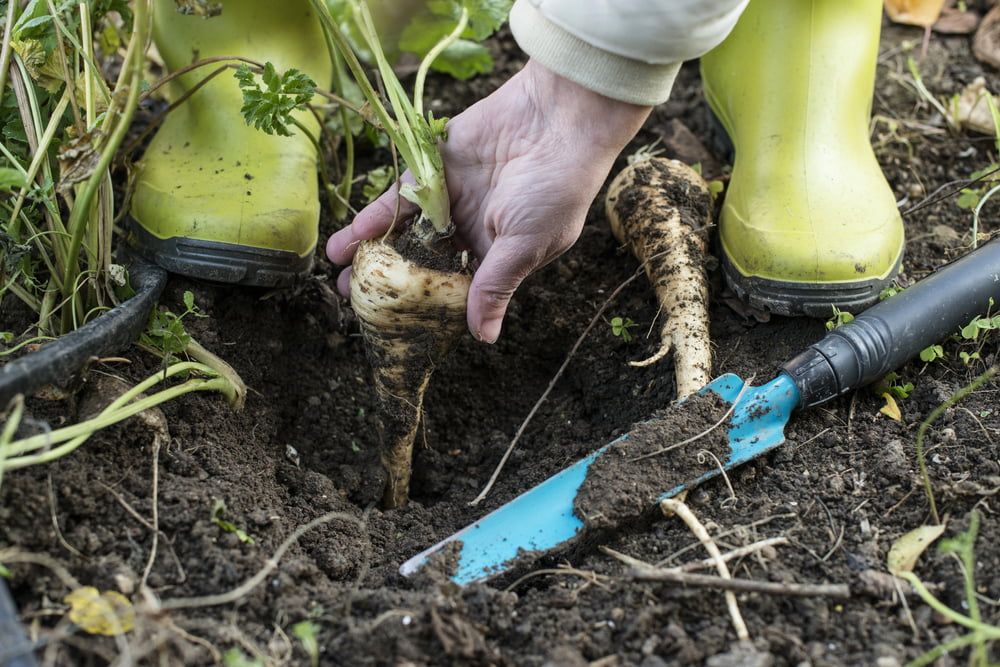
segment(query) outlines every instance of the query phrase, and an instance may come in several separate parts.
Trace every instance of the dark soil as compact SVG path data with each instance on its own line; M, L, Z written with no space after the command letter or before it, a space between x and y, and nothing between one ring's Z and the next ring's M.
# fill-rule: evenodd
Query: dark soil
M702 396L696 395L673 407L655 414L653 418L632 428L622 441L610 447L592 463L574 501L575 512L583 520L586 530L602 529L606 530L630 524L647 514L658 498L682 485L691 483L726 461L730 450L727 426L724 422L730 405L713 393Z
M171 437L154 464L151 433L139 421L108 429L59 462L9 474L0 489L0 561L11 569L10 588L34 636L45 643L51 665L98 665L112 662L122 649L113 639L88 636L61 621L68 586L48 564L59 563L82 584L134 593L152 548L153 472L157 464L160 541L148 584L162 601L228 591L262 569L279 545L298 527L331 511L344 513L303 535L259 586L231 603L141 616L129 646L142 664L212 664L214 651L239 650L275 664L309 664L290 627L305 619L314 621L323 665L408 664L608 665L739 664L749 658L731 653L734 636L721 592L623 580L625 566L593 549L571 557L573 569L500 584L456 588L436 578L408 581L396 572L401 562L650 417L675 399L670 361L639 370L626 365L658 347L657 336L644 336L658 310L651 289L641 279L626 288L609 313L639 322L641 335L627 344L601 324L588 337L522 440L485 504L470 508L517 428L607 294L635 272L637 262L612 239L598 200L577 246L524 283L497 346L484 346L467 337L437 372L427 396L409 507L384 513L373 507L382 493L372 387L356 322L331 289L334 269L321 260L313 277L294 290L270 293L172 279L163 303L176 310L188 288L209 317L187 322L197 340L232 363L251 387L245 410L236 415L215 395L191 395L163 406ZM853 596L847 602L740 594L738 601L764 665L897 665L964 633L911 595L904 609L885 570L885 555L896 537L930 520L913 456L916 427L932 410L998 357L995 333L969 367L958 360L959 343L947 342L945 362L905 366L900 379L914 384L898 423L878 413L884 399L867 389L792 419L783 448L730 474L736 501L720 479L700 486L686 500L723 549L782 535L790 544L731 564L735 576L773 581L850 584ZM994 380L942 416L928 434L928 466L949 536L965 528L974 509L983 517L975 571L984 621L1000 623L1000 524L995 497L1000 484L1000 383ZM904 41L920 44L919 30L890 27L883 38L872 140L904 210L942 186L990 164L993 139L951 134L908 85ZM712 332L716 370L767 379L779 364L825 333L822 322L773 318L723 305L731 301L713 271ZM908 238L904 285L924 275L968 246L971 215L950 197L906 216ZM609 536L608 546L644 561L677 564L705 556L682 521L660 519ZM678 121L706 146L712 141L695 65L682 70L671 101L657 109L632 148L676 133ZM949 97L981 74L999 91L1000 77L971 58L968 38L934 36L920 72L932 92ZM497 73L465 84L436 80L432 104L435 115L454 113L499 85L523 60L507 36L496 41ZM928 551L916 569L947 605L964 611L961 572L954 559ZM156 370L159 361L133 350L128 364L109 361L93 366L86 384L102 373L134 381ZM75 400L28 402L34 425L55 427L75 418ZM210 520L215 498L226 501L226 518L255 538L245 544ZM984 231L993 231L998 205L984 207ZM960 664L962 652L939 663Z

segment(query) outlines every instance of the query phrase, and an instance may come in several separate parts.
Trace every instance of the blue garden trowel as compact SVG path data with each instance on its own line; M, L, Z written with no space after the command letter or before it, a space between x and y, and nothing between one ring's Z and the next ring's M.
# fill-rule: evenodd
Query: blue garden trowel
M828 333L823 339L783 365L777 377L763 386L745 386L744 380L733 374L722 375L703 388L700 393L713 393L734 408L727 423L729 452L722 466L728 470L775 448L785 441L783 430L793 411L818 405L874 381L905 363L923 349L947 337L975 316L986 313L993 300L1000 301L1000 240L987 244L939 270L918 283L864 312L851 322ZM399 569L404 576L414 574L442 549L457 550L458 558L456 569L448 571L453 582L463 585L487 579L511 570L525 553L541 556L554 555L581 539L585 526L574 510L574 501L595 459L629 439L628 433L500 507L483 518L405 562ZM663 500L719 474L721 469L701 467L673 488L663 490ZM649 460L649 465L676 466L668 455Z

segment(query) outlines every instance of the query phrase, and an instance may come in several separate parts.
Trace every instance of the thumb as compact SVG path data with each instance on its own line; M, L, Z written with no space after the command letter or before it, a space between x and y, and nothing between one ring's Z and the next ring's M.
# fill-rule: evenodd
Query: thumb
M542 259L526 245L524 240L516 237L498 237L487 252L473 278L467 303L467 321L471 332L479 340L490 344L495 343L500 334L504 317L511 298L523 280L542 264Z

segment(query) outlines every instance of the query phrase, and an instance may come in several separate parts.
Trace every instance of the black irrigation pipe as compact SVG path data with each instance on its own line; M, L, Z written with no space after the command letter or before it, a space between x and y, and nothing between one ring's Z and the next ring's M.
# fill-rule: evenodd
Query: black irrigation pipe
M35 647L26 635L20 623L17 611L5 582L0 577L0 667L36 667L33 651Z
M73 332L43 346L37 351L0 366L0 411L18 394L28 395L47 385L63 382L83 367L94 357L107 356L124 348L133 342L145 327L149 316L166 284L167 274L162 268L136 258L129 269L129 280L136 293L132 297Z

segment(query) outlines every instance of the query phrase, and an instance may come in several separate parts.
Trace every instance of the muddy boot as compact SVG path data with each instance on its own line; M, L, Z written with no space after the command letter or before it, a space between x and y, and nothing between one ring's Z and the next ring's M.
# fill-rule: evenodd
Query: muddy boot
M882 8L880 0L752 0L728 40L702 58L701 66L706 98L735 145L735 162L720 221L724 268L729 285L749 304L780 314L830 317L833 306L855 312L873 303L899 270L904 244L903 226L892 191L881 171L869 141L869 118L875 78Z
M137 179L131 207L133 243L158 264L176 273L221 282L266 286L284 285L310 269L318 235L319 205L316 150L310 140L296 129L290 137L270 135L246 125L241 114L242 94L231 70L217 76L167 116L137 167ZM154 41L168 69L172 72L197 60L219 55L240 55L261 62L273 62L279 72L292 68L302 70L321 86L328 85L333 73L321 28L308 0L242 0L224 3L222 15L209 19L179 14L174 0L154 0ZM173 81L167 97L176 100L218 66L208 65ZM312 113L298 113L296 117L316 136L320 127Z

